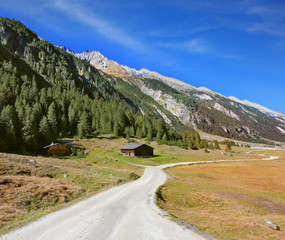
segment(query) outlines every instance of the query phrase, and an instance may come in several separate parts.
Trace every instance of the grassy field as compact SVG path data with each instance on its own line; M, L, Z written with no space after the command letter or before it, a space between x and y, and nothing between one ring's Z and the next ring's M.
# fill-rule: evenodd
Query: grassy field
M90 152L88 157L83 160L86 161L95 162L99 163L107 160L110 165L113 159L117 159L119 163L121 162L155 166L168 163L182 162L195 161L205 160L234 159L262 159L270 154L266 154L263 156L259 155L259 152L255 152L248 154L246 153L251 150L250 148L232 147L232 152L225 152L225 146L221 144L221 150L210 151L209 153L205 153L203 149L201 150L192 150L184 149L173 146L159 145L155 142L148 143L154 148L154 152L155 156L151 158L136 158L125 156L119 154L121 147L128 144L145 143L145 140L137 140L137 139L132 142L128 143L126 139L92 138L94 139L88 139L80 140L79 143L87 148Z
M134 180L142 174L144 169L106 156L110 149L98 148L95 146L86 149L90 152L86 157L80 158L73 157L59 158L36 157L11 154L0 153L0 235L56 210L92 195L98 192L129 181ZM90 146L83 141L78 143L83 147Z
M225 153L225 146L221 146L222 150L212 151L205 153L204 150L187 150L172 146L158 145L154 142L149 143L154 149L155 157L151 158L138 158L123 156L119 155L119 149L124 145L136 143L146 143L142 140L136 140L129 144L126 139L109 139L107 135L102 137L78 140L73 139L75 144L85 149L86 156L82 157L75 157L71 156L67 157L55 158L38 156L38 157L9 154L0 153L0 234L2 234L70 204L109 188L135 179L139 176L143 174L144 169L131 164L156 165L177 162L224 159L259 159L267 157L270 153L255 152L247 154L250 149L233 147L233 152L229 153Z
M168 180L166 184L161 187L161 196L157 203L164 209L179 218L185 220L199 229L212 235L220 239L275 239L284 239L285 230L285 151L263 151L256 154L280 156L280 160L272 161L242 162L203 164L177 167L166 170L174 179ZM281 228L281 231L271 230L263 220L264 218L268 218Z

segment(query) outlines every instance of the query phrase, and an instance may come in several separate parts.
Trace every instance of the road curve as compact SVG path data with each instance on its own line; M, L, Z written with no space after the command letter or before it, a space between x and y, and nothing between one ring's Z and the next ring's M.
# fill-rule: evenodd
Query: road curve
M159 186L163 184L167 178L167 174L161 169L178 165L196 164L195 163L225 162L230 160L220 160L216 161L210 161L190 162L167 164L153 167L147 166L143 175L140 179L108 190L61 210L48 215L26 226L14 231L0 237L1 240L78 240L82 239L91 240L124 240L128 239L137 240L162 240L166 239L193 240L201 240L205 238L190 229L184 228L169 220L166 213L155 205L155 192ZM271 160L276 159L272 157L264 160Z

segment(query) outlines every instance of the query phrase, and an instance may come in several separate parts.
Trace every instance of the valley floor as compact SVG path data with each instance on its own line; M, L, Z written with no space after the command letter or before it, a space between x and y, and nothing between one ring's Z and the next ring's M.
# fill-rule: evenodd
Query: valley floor
M0 153L1 214L0 219L0 234L10 231L37 219L45 215L106 189L135 179L143 173L144 169L131 164L153 165L154 166L171 163L205 161L223 159L227 160L242 159L265 159L269 154L282 156L283 151L274 151L274 154L269 151L247 153L250 149L233 147L233 152L226 154L222 145L222 150L206 153L201 150L187 150L171 146L158 145L152 141L151 145L155 148L155 157L146 159L142 158L132 158L119 155L119 148L129 143L124 139L110 139L106 137L87 139L76 141L77 144L85 148L88 155L82 158L69 157L65 158L54 158L34 157ZM100 210L100 201L104 202L103 207L105 212L110 211L110 219L113 212L117 214L116 219L122 218L128 224L133 223L126 218L147 212L146 206L151 206L156 212L160 212L152 202L156 188L163 183L165 176L161 173L154 174L153 170L147 170L144 177L133 183L129 183L118 188L123 190L107 205L108 200L100 197L106 192L98 194L91 198L86 200L89 207L88 201L95 199L94 211ZM163 208L197 226L198 229L215 234L215 231L209 231L201 225L172 211L172 196L165 191L170 186L168 181L163 189L164 203L159 202ZM173 186L177 183L177 196L185 194L185 189L181 185L193 179L186 179L185 181L175 180L170 181L176 181ZM143 221L151 221L157 213L149 213L150 219L133 219L143 225ZM151 180L154 185L146 185L145 191L137 187L137 183L144 184ZM110 220L107 213L106 222L117 224L117 219ZM88 226L89 222L84 222L78 227L81 229ZM140 200L135 196L139 196L143 199L140 208L136 205ZM102 228L102 234L106 234L109 230ZM178 201L176 209L181 209ZM155 223L166 220L153 220ZM143 231L137 227L135 231ZM66 221L60 217L60 222ZM189 201L186 196L184 201ZM161 167L148 168L157 169ZM102 216L97 215L100 220ZM136 140L142 143L144 141Z
M285 197L285 151L263 151L257 153L263 156L270 154L280 157L275 161L237 162L208 164L187 166L181 166L168 169L166 172L174 178L169 180L160 189L161 195L159 201L160 206L178 218L185 220L204 232L206 232L220 239L252 239L257 240L268 239L284 239L285 230L285 205L284 201ZM273 222L280 227L280 231L273 230L264 222L264 218L268 218Z

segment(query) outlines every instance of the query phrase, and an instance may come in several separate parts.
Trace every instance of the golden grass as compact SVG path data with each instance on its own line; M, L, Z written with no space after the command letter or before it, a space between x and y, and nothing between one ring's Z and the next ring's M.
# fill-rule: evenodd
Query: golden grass
M118 155L122 146L129 144L126 139L109 139L105 136L99 138L75 140L77 144L85 148L88 155L82 158L71 157L59 158L55 158L24 156L13 154L0 153L0 176L20 177L30 184L31 189L35 196L40 193L42 188L37 186L36 182L28 180L32 178L41 180L48 186L54 181L64 181L81 189L80 194L75 193L68 199L69 203L62 201L53 202L48 200L49 204L42 202L38 205L34 205L28 204L25 209L17 207L22 204L12 204L13 201L8 200L6 194L12 195L17 192L20 188L15 185L8 191L6 187L1 187L0 192L1 196L6 196L4 200L2 199L0 212L5 211L6 220L0 224L0 234L4 233L36 219L46 214L87 197L122 183L133 180L133 176L142 175L145 169L130 164L134 163L146 165L158 165L167 163L204 160L227 159L261 159L274 154L268 150L262 157L259 152L245 153L251 149L233 147L232 153L220 154L225 150L225 146L221 146L222 150L206 153L202 150L189 150L183 149L173 146L159 145L154 142L149 143L155 148L155 157L146 159ZM25 191L19 191L20 195L15 194L20 200L25 196ZM139 143L145 143L144 140L133 139ZM51 189L45 192L50 193ZM58 195L62 194L59 190Z
M221 239L284 239L285 230L285 173L285 161L273 161L267 162L262 161L258 162L245 162L208 164L176 167L166 171L176 179L170 180L161 188L162 197L159 201L160 206L177 217L187 221L195 226L199 229ZM263 220L265 218L270 219L281 228L281 231L276 231L269 228Z
M82 192L82 188L69 181L65 180L57 180L46 177L17 176L11 176L1 176L0 179L1 192L0 205L0 229L9 224L12 218L23 215L27 214L29 211L49 206L51 205L65 203L70 201L77 197Z

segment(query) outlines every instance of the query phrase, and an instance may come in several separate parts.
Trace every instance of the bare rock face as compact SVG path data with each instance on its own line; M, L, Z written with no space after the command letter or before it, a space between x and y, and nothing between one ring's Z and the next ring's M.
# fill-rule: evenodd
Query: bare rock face
M17 34L9 29L10 28L3 25L0 25L0 43L4 44L13 49L16 49L18 52L23 53L24 49L24 48L27 44L25 40L17 35Z
M272 139L277 139L274 135L278 135L280 139L285 139L285 114L279 113L271 110L255 103L233 97L226 97L205 87L201 87L197 88L183 82L174 78L164 76L159 73L143 68L139 70L123 65L109 59L97 51L85 51L81 53L76 53L65 47L60 47L65 51L81 59L89 62L95 67L105 73L121 78L125 81L139 88L141 92L149 96L163 107L158 109L157 106L153 106L153 110L164 119L165 122L174 125L175 118L184 125L191 125L214 134L225 136L232 134L246 138L259 137L263 135L268 137L268 132L273 131L270 135ZM144 80L148 81L150 79L158 80L172 88L171 92L164 92L163 88L153 89L151 85L146 85ZM173 115L174 119L169 119L167 112L169 112ZM187 99L186 95L194 101L181 101ZM270 126L268 124L269 120Z
M157 102L172 113L174 115L184 124L187 125L195 125L194 116L191 110L190 110L182 103L177 102L173 97L167 94L165 94L161 91L156 91L150 88L149 88L144 84L140 85L140 90L144 93L150 96ZM165 118L166 122L170 120L166 119Z

